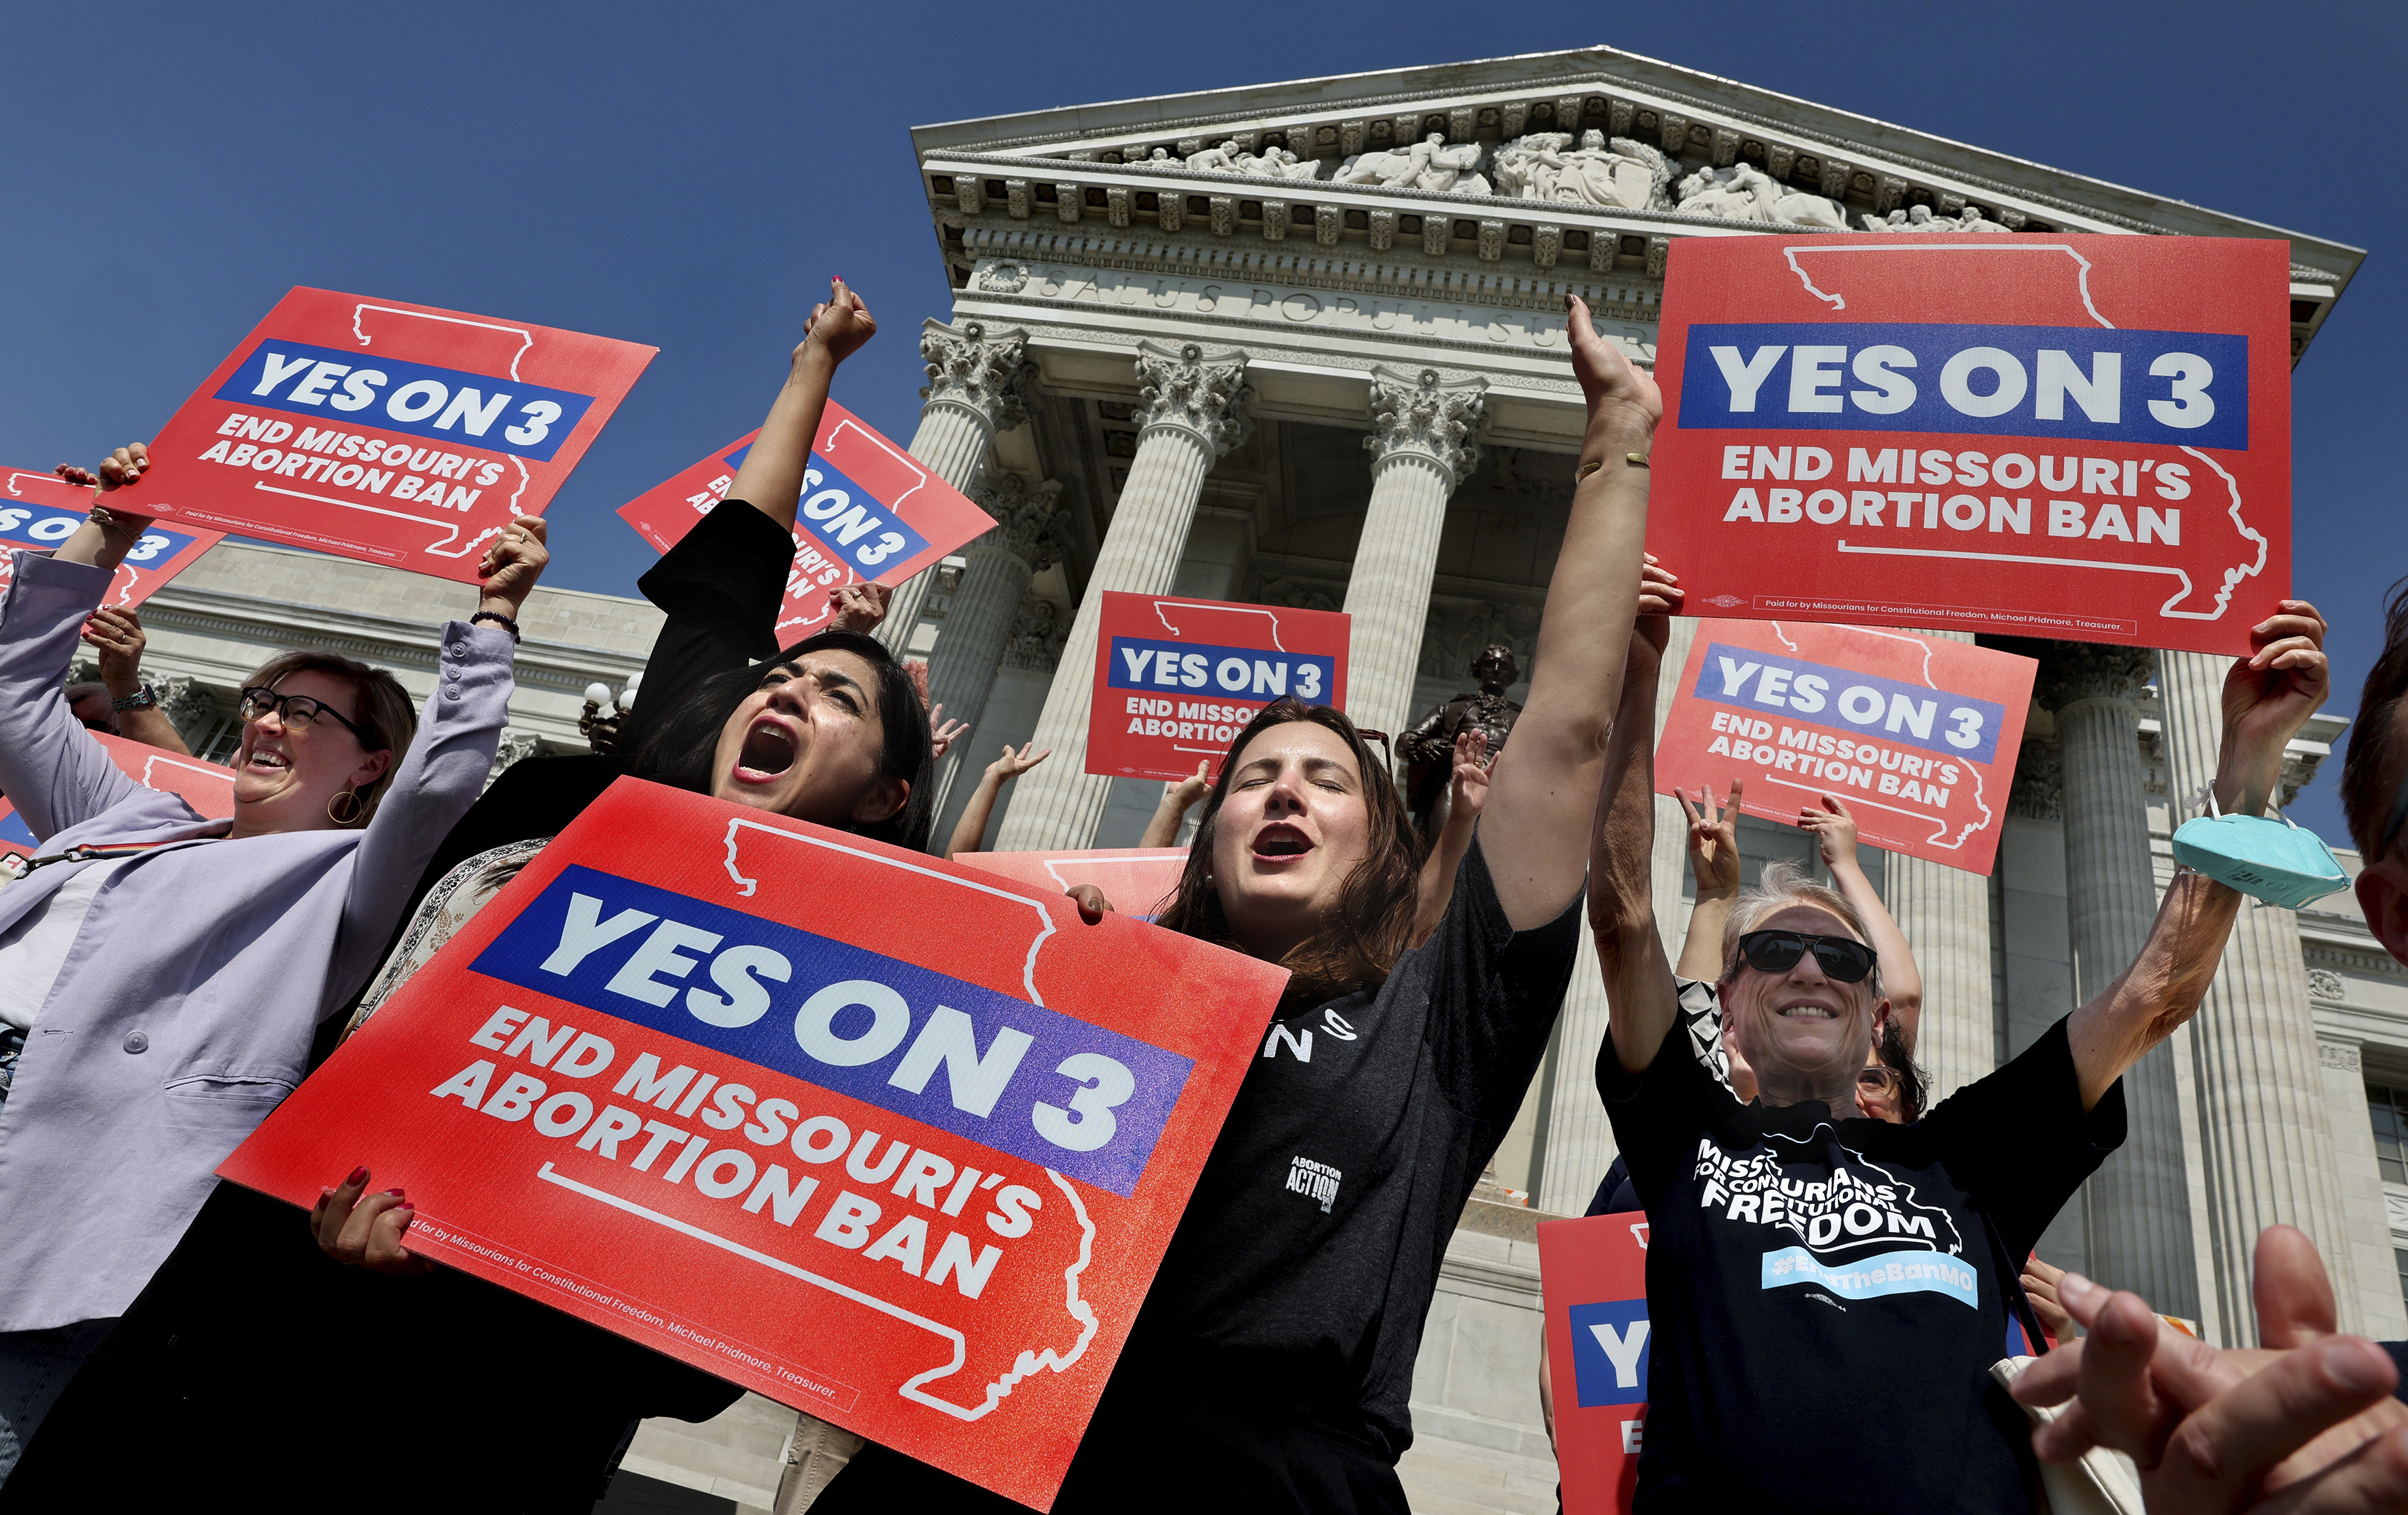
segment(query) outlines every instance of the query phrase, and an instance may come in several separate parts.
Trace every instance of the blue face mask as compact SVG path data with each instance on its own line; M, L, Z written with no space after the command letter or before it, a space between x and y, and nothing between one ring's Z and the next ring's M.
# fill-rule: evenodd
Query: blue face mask
M2315 835L2284 820L2211 813L2186 822L2173 834L2172 850L2176 861L2250 896L2294 911L2319 898L2351 886L2348 877L2326 844Z

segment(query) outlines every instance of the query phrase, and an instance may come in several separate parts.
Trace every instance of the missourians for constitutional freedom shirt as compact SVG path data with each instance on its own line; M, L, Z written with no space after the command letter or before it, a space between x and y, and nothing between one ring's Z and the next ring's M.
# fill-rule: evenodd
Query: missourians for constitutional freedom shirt
M2027 1421L1987 1378L2009 1339L2014 1271L2063 1204L2125 1136L2120 1084L2086 1114L2062 1021L2007 1065L1961 1090L1911 1127L1834 1114L1819 1101L1775 1108L1741 1105L1698 1057L1697 1011L1720 1021L1709 986L1683 983L1683 1011L1645 1074L1626 1073L1609 1049L1599 1062L1598 1084L1649 1222L1650 1391L1635 1506L1642 1515L1679 1510L1886 1511L1918 1509L2028 1514L2032 1476Z

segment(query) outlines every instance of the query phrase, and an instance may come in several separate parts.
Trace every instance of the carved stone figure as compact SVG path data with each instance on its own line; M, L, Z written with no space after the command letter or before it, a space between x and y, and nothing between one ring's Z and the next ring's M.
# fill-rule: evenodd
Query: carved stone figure
M1434 133L1402 151L1368 151L1346 159L1332 177L1332 182L1374 185L1384 188L1487 195L1493 193L1487 179L1476 170L1483 150L1476 142L1449 147L1442 133Z
M1593 129L1580 134L1580 146L1574 150L1570 132L1531 133L1499 147L1494 161L1500 193L1508 196L1611 208L1656 209L1669 203L1666 192L1674 169L1659 150L1627 138L1615 138L1609 144L1603 133Z
M1185 158L1184 166L1193 171L1211 171L1233 174L1244 173L1240 164L1241 155L1234 139L1228 139Z
M1448 792L1455 739L1466 730L1476 727L1486 734L1490 761L1501 750L1523 707L1503 693L1521 675L1512 648L1497 643L1484 650L1469 669L1478 690L1457 694L1437 707L1396 741L1397 756L1406 766L1408 804L1416 824L1426 836L1440 819L1436 809Z
M1678 188L1679 211L1733 221L1783 222L1840 231L1848 230L1841 207L1821 196L1789 191L1752 165L1742 162L1724 170L1702 165L1682 180Z
M1919 205L1893 210L1885 218L1865 213L1860 218L1864 230L1882 233L1911 232L1949 234L1971 233L2005 234L2009 228L1985 219L1980 207L1968 205L1957 218L1938 217L1928 206Z
M1284 147L1275 145L1257 155L1241 155L1239 161L1242 172L1252 176L1294 180L1311 180L1317 178L1320 166L1316 160L1301 159Z

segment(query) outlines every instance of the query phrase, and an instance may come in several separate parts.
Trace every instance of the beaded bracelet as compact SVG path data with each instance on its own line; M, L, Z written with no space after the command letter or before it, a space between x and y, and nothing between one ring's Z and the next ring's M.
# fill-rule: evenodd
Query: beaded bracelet
M469 618L471 624L490 622L498 626L511 636L514 645L521 640L521 631L518 622L498 612L480 610Z

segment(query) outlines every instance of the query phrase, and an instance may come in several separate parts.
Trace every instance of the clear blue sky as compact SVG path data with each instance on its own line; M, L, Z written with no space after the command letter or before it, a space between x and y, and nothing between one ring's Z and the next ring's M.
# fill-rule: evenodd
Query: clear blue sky
M832 273L849 276L887 333L846 370L838 397L888 432L909 438L922 379L913 332L949 301L906 133L911 124L1069 104L1604 43L2127 185L2370 249L2372 255L2296 376L2296 583L2329 615L2344 712L2371 660L2382 589L2408 569L2400 476L2384 471L2408 408L2399 337L2408 307L2398 254L2407 216L2397 71L2408 49L2408 7L2393 5L1891 4L1583 7L1412 4L1262 8L1015 5L112 5L10 6L0 29L12 67L0 105L14 222L0 253L0 463L84 462L154 429L289 286L318 284L654 343L663 350L554 505L555 583L624 593L652 554L611 511L710 448L758 423L807 308ZM2342 838L2330 776L2299 807L2301 821Z

